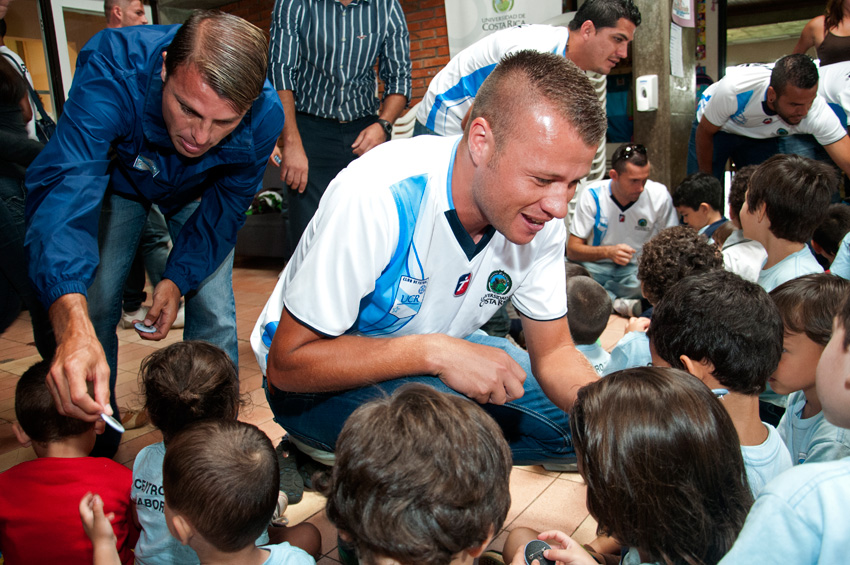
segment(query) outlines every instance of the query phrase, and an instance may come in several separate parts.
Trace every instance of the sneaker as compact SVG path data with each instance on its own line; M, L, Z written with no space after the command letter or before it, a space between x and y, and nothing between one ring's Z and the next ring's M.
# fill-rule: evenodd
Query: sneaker
M141 306L138 310L131 312L122 312L122 317L120 323L121 328L126 329L131 329L134 325L134 320L143 321L149 310L149 307Z
M271 525L275 527L280 527L287 526L289 522L284 514L288 506L288 497L286 493L279 491L278 499L275 510L272 517Z
M289 441L288 436L284 437L275 449L278 457L280 481L280 491L286 494L288 500L288 504L297 504L303 499L304 483L303 478L299 472L297 462L297 451L294 446Z
M477 561L478 565L505 565L505 562L502 553L492 550L488 550L481 554Z
M641 312L641 303L640 299L615 298L613 302L613 310L618 314L627 318L639 316Z

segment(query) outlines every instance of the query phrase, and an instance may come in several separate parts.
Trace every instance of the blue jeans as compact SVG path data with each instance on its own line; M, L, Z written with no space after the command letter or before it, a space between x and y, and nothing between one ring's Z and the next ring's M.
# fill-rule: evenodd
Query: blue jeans
M89 315L110 367L110 387L113 410L117 413L115 398L118 343L116 327L121 318L123 287L148 214L149 205L109 192L103 201L98 238L100 261L94 281L88 290ZM233 252L231 252L221 265L195 289L185 295L185 327L183 336L185 340L202 340L222 348L238 366L235 306L232 285L232 272ZM198 206L199 202L191 202L167 220L171 237L175 239L185 223ZM113 446L115 450L120 442L120 435L109 427L98 439L98 451L102 446L104 454Z
M485 404L481 407L493 417L500 426L511 448L515 465L575 462L575 457L571 440L568 415L552 403L545 395L533 375L528 354L505 339L476 333L466 339L472 342L498 348L507 352L528 374L524 385L525 392L522 398L504 405ZM268 401L276 422L295 438L310 446L329 452L334 451L336 439L349 415L360 406L370 400L390 394L402 385L413 382L424 383L439 391L461 396L457 392L445 385L439 378L430 376L416 376L391 380L360 388L334 393L299 393L285 392L270 386L264 381Z
M641 298L640 283L637 278L637 265L630 263L623 266L612 263L594 262L580 262L590 273L593 279L605 288L612 300L616 298Z
M726 164L730 157L738 168L749 165L758 165L779 152L779 138L756 139L720 131L713 136L713 148L712 175L724 183ZM691 174L699 170L696 152L696 133L698 122L694 120L689 141L688 154L687 173Z
M288 233L291 250L295 248L303 233L316 211L322 196L330 183L341 171L357 158L351 147L361 131L377 121L377 116L368 116L349 122L340 122L303 113L297 113L297 122L303 146L309 165L307 185L303 193L291 190L287 190L288 206Z
M134 312L138 310L145 298L144 288L146 271L154 288L161 280L170 250L171 239L165 218L157 206L153 205L150 209L141 237L140 244L136 252L128 278L125 283L123 298L123 308L125 312Z

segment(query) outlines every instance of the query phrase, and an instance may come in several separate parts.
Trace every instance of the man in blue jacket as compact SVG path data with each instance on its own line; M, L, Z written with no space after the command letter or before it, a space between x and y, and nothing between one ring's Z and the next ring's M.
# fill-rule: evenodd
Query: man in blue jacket
M91 421L104 412L118 414L114 398L117 358L116 326L120 318L122 289L150 204L157 204L167 218L174 245L144 324L156 330L139 335L144 339L163 340L174 321L182 296L186 299L185 339L200 339L223 347L237 363L235 310L231 280L233 248L247 208L260 185L266 163L285 120L277 94L265 80L267 57L265 36L258 28L235 16L214 12L195 12L183 26L147 26L102 31L80 52L74 83L54 137L28 171L27 232L26 243L30 257L30 275L42 301L48 308L59 346L47 381L61 413ZM96 454L112 456L121 438L115 432L102 440ZM86 388L89 381L95 385L93 399Z

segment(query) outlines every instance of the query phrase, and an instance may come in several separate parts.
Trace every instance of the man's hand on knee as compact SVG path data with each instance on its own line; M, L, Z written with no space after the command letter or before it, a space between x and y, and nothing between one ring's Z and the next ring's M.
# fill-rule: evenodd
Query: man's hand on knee
M481 403L504 404L522 397L524 393L523 385L526 377L525 372L511 356L501 349L473 343L460 339L443 336L443 340L438 349L435 374L449 387Z
M170 279L162 279L154 290L153 303L145 317L144 326L156 326L156 332L147 333L136 330L142 339L152 340L160 340L166 337L177 315L181 298L180 289Z
M615 264L623 266L629 263L636 250L626 244L618 244L610 246L610 258Z
M64 415L88 421L96 421L102 413L113 414L109 402L109 382L110 370L102 347L88 318L85 297L79 294L68 294L56 300L49 310L57 341L57 349L46 381L58 411ZM89 395L88 382L93 382L94 398Z

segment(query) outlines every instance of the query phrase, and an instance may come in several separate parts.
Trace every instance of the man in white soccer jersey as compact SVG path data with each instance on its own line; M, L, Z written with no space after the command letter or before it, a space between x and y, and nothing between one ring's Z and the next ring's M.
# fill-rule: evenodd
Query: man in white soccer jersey
M570 231L567 250L568 258L585 266L593 278L603 286L615 303L615 310L622 314L638 315L640 287L637 277L637 259L643 244L662 229L680 224L667 187L662 184L648 180L651 170L646 148L638 144L624 144L617 148L612 156L612 168L609 173L610 179L590 183L579 198Z
M722 181L727 160L731 158L738 167L760 163L776 153L783 153L780 139L797 134L811 134L826 151L831 159L846 173L850 175L850 141L843 125L821 96L817 96L819 75L817 68L811 58L803 54L793 54L781 58L773 65L749 64L732 68L724 78L706 89L700 99L689 145L688 174L698 170L712 174Z
M636 28L641 22L641 13L631 0L587 0L581 6L568 27L543 25L523 25L496 32L480 40L457 54L432 80L417 110L414 134L460 135L463 130L461 123L472 105L480 86L499 61L506 55L522 49L531 49L545 53L554 53L568 58L581 69L607 75L617 63L628 55L628 45L633 39Z
M251 343L267 381L268 400L277 420L298 446L331 453L346 417L362 403L413 380L478 401L502 426L517 464L574 461L567 414L579 388L598 377L574 345L567 326L564 260L566 229L562 220L579 179L586 175L606 125L604 112L587 78L574 64L557 55L523 51L507 56L485 82L462 137L422 136L379 146L350 165L332 183L252 332ZM508 298L521 315L528 344L528 354L500 338L474 334Z

